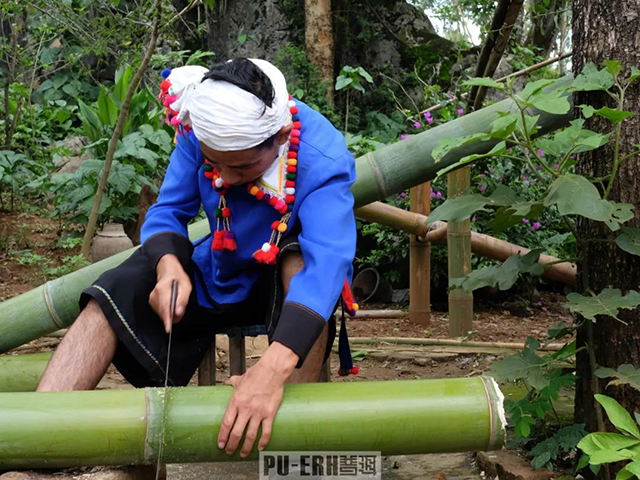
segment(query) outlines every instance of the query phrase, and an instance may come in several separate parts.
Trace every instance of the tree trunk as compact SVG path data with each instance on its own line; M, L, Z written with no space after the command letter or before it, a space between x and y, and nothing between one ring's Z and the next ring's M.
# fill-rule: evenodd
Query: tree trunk
M563 12L568 6L567 0L551 0L544 13L538 13L532 10L532 26L528 35L528 43L535 47L540 56L547 58L555 45L555 39L558 33Z
M578 333L578 347L589 344L595 355L590 359L587 351L579 353L577 361L576 420L585 423L588 431L597 431L599 410L593 396L599 392L615 397L623 406L633 411L640 411L640 393L628 387L606 387L606 382L597 380L592 374L594 365L615 368L624 363L640 366L640 310L625 310L618 316L630 325L625 325L610 318L602 318L589 328L581 328ZM599 64L606 60L621 60L625 66L621 75L628 76L630 66L640 66L640 0L629 0L625 2L612 2L608 0L573 0L572 38L574 47L573 70L578 73L589 60ZM578 253L588 262L579 266L579 287L583 292L589 289L598 294L604 288L619 288L624 292L630 289L637 289L640 282L640 257L625 253L614 244L600 242L578 243ZM622 164L609 199L614 201L632 203L635 207L635 218L625 225L632 227L640 227L640 164L637 157ZM624 109L636 113L623 124L620 148L621 154L629 153L633 144L640 143L640 86L638 81L627 90ZM611 172L614 148L611 144L603 148L579 155L577 169L579 173L600 177ZM605 225L580 218L577 231L583 239L613 237ZM576 106L585 103L597 106L608 105L614 108L608 95L598 93L580 93L574 100ZM586 121L586 128L602 132L611 131L611 124L597 116ZM611 469L610 475L614 475L616 469Z
M318 68L322 76L322 79L327 82L327 96L330 103L333 104L334 90L333 86L334 72L334 48L332 20L331 0L305 0L305 41L307 54L310 62Z

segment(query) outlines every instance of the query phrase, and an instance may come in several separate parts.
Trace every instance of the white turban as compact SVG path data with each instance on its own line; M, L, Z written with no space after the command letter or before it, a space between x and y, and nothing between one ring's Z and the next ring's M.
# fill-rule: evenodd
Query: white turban
M182 124L191 126L198 140L215 150L222 151L231 151L248 149L258 145L278 132L285 124L287 120L289 99L285 78L278 68L265 60L257 59L248 59L266 74L273 86L275 95L271 107L267 106L256 96L226 81L210 80L201 81L203 77L208 71L205 67L187 66L173 69L168 77L171 84L170 94L178 98L169 105L173 110L178 112L177 120Z

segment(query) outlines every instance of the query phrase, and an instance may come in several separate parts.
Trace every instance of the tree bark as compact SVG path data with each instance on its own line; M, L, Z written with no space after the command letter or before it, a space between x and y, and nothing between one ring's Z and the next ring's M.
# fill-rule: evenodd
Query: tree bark
M327 82L327 96L330 103L333 104L334 92L333 84L334 74L334 44L332 22L331 0L305 0L305 41L307 54L310 62L318 68L322 76L322 79Z
M577 336L578 346L590 345L594 354L590 361L588 352L579 352L577 360L576 421L584 423L590 432L598 429L598 406L594 399L594 393L604 393L614 397L630 411L640 411L640 393L628 387L606 387L606 381L598 381L593 375L593 362L599 367L615 368L624 363L640 366L640 310L625 310L618 316L629 324L627 326L611 318L601 318L589 328L580 328ZM612 2L608 0L573 0L572 40L574 46L573 69L578 74L589 60L599 65L606 60L621 60L625 66L621 76L628 76L630 67L640 65L640 0L630 0L623 2ZM578 254L587 261L579 264L579 289L584 292L590 289L597 294L604 288L618 288L625 292L631 289L637 290L640 283L640 257L627 254L612 243L578 241ZM640 227L640 162L637 157L622 164L609 199L614 201L632 203L635 207L635 218L625 225L632 227ZM623 124L620 148L621 154L630 153L632 145L640 142L640 86L638 81L627 90L625 109L636 113ZM594 176L602 176L611 172L614 148L612 143L604 148L578 155L578 173ZM577 224L579 236L583 239L614 237L604 224L580 218ZM606 105L615 107L607 95L600 93L580 93L575 99L575 105L586 103L598 106ZM611 131L611 124L597 115L586 121L586 128L601 132ZM613 467L609 473L601 473L602 478L616 474ZM613 430L610 423L607 428Z

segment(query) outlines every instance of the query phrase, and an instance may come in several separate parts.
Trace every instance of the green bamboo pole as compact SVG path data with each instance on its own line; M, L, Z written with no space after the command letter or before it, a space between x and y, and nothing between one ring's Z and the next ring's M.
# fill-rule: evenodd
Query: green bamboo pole
M268 449L274 451L381 451L383 455L416 454L500 449L504 443L503 397L494 381L480 377L451 379L378 382L321 383L286 385L283 401L276 417ZM156 464L161 427L163 389L143 389L40 393L5 393L0 395L0 468L61 468L79 466ZM233 389L225 386L170 388L166 395L165 441L163 461L169 463L239 461L238 451L232 457L217 448L216 439L224 413ZM249 459L256 459L258 455L255 447Z
M0 392L34 392L36 389L42 375L51 356L50 352L43 353L16 355L8 355L0 356Z
M469 135L475 133L490 132L492 122L499 117L501 111L515 111L516 107L510 99L500 102L381 149L358 158L356 163L357 179L352 188L357 208L385 198L390 195L434 179L438 171L457 162L461 157L475 153L486 153L497 143L492 141L476 142L463 146L445 157L441 162L434 162L431 153L441 138ZM131 254L131 250L104 260L6 301L0 304L0 353L4 352L71 324L78 314L78 297L80 292L89 285L103 272L118 265ZM538 123L541 134L563 127L573 118L573 108L565 115L553 115L532 110L530 114L541 114ZM194 239L205 235L209 230L208 220L203 220L190 227L190 237ZM568 75L548 88L555 88L568 85L573 79Z
M447 232L448 258L448 270L449 286L454 279L462 278L471 273L471 242L470 219L459 222L452 221L448 223ZM449 337L456 337L465 336L472 330L473 314L473 293L467 293L463 288L455 288L449 292ZM470 187L470 167L459 169L448 174L448 198L453 199L467 194Z

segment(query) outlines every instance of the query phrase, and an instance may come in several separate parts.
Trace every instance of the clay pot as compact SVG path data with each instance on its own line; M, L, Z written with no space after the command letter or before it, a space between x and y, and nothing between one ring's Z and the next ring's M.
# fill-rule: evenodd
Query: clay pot
M105 225L103 229L97 233L93 240L91 251L91 256L94 263L133 247L133 243L125 233L122 224L115 224L111 223Z

